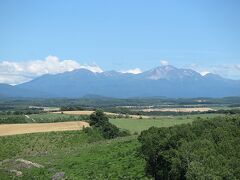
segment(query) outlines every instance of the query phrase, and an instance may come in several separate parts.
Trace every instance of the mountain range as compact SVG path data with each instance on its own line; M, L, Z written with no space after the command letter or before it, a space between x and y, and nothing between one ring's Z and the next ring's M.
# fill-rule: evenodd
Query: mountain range
M183 69L168 65L164 66L160 66L144 72L137 74L123 73L115 71L107 71L100 73L95 73L85 69L79 69L72 71L53 75L51 74L44 75L25 83L13 86L4 84L0 84L0 97L19 97L56 98L60 97L73 98L77 98L89 95L94 95L119 98L140 97L146 97L161 96L175 98L209 97L240 96L240 81L238 80L225 79L218 75L210 73L204 76L193 70L189 69Z

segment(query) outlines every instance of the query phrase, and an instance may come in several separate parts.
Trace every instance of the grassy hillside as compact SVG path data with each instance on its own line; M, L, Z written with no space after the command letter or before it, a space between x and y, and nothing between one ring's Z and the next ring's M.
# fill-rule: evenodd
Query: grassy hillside
M68 132L60 132L42 133L23 135L3 137L0 138L0 161L8 159L14 160L15 159L22 158L29 161L43 165L45 168L23 168L18 166L16 162L11 164L0 163L0 177L10 178L15 176L14 173L10 173L9 170L15 168L23 173L22 179L28 179L34 177L38 179L48 179L58 172L63 172L65 173L64 177L70 179L92 179L94 178L103 179L116 177L124 179L141 178L145 178L144 173L144 162L141 158L137 156L137 149L139 145L135 136L131 136L112 140L105 140L95 134L91 135L88 135L81 131L72 131Z

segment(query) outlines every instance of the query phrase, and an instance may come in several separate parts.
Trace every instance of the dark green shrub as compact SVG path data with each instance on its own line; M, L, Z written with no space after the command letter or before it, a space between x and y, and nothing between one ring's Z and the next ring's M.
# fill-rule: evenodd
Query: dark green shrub
M102 110L98 110L96 111L90 115L90 123L89 121L90 126L98 127L102 127L106 125L108 123L109 123L108 117L106 116Z
M123 131L121 132L118 127L110 123L108 118L104 113L102 110L97 110L97 111L93 113L90 115L90 119L89 123L92 128L95 129L96 129L101 132L102 136L107 139L111 139L120 136L128 135L129 133Z

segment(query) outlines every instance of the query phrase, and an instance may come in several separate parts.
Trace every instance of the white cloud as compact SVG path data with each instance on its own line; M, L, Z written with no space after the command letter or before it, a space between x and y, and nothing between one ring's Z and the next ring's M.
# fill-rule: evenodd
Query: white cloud
M119 72L126 73L137 74L142 73L142 70L139 68L136 68L127 70L123 71L121 71Z
M82 68L87 69L93 72L104 72L101 68L96 65L83 65L74 60L59 60L58 57L54 56L49 56L44 60L33 60L24 62L20 62L4 61L0 62L0 83L15 84L17 84L25 82L30 80L38 76L40 76L46 74L53 74L62 73L67 71L71 71L76 69L80 69Z
M2 83L14 85L25 82L30 81L32 78L25 77L25 76L10 74L4 74L0 73L0 83Z
M100 73L104 71L98 66L96 65L81 65L80 68L87 69L91 71L96 73Z
M160 64L163 66L165 66L169 65L169 62L165 60L160 60Z

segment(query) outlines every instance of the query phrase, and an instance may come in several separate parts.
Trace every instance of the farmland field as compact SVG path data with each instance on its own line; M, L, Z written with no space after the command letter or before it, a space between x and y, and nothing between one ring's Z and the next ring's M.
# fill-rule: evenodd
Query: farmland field
M192 119L177 120L175 119L165 119L161 118L163 119L111 119L110 122L120 128L129 130L133 133L136 132L140 133L143 130L145 130L153 126L158 127L167 127L179 124L188 123L190 123L194 120Z
M34 123L16 124L6 124L0 125L0 136L5 136L9 135L22 134L30 133L43 132L60 131L79 130L83 128L83 127L87 127L90 125L86 122L80 121L73 121L71 122L66 122L48 123Z
M21 115L10 115L10 117L15 117L16 120L15 123L1 123L7 125L0 125L0 135L6 135L28 133L41 132L65 130L77 130L81 128L78 122L81 121L89 121L89 115L72 115L66 114L44 113L41 114ZM114 119L114 118L110 119L110 122L122 129L130 130L131 133L140 132L147 129L152 126L159 127L167 127L180 124L186 123L190 123L194 120L198 118L209 118L219 116L223 116L223 114L199 114L197 115L192 115L170 116L158 116L150 118L118 118ZM55 123L57 122L64 122L62 123ZM16 124L20 122L22 124Z
M33 114L29 115L29 117L37 122L41 123L42 122L60 122L69 121L73 121L88 120L89 115L72 115L68 114L54 113L44 113L42 114Z
M181 124L190 123L195 120L199 118L210 118L220 116L220 114L200 114L202 115L198 115L178 116L163 116L154 118L144 119L123 118L121 119L111 119L110 122L114 124L120 128L130 130L132 133L137 132L139 133L140 132L143 130L145 130L153 126L158 127L167 127Z

